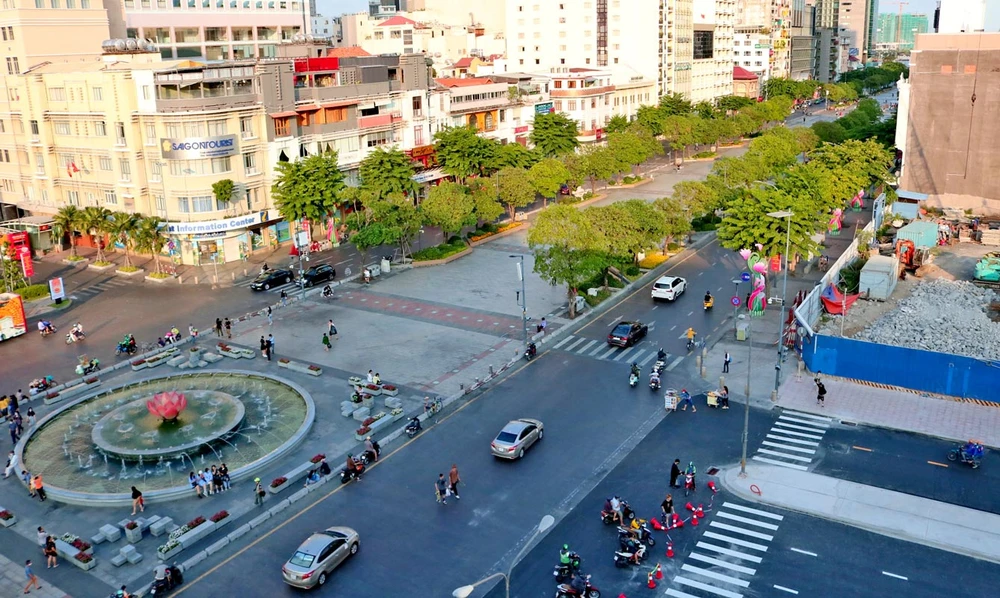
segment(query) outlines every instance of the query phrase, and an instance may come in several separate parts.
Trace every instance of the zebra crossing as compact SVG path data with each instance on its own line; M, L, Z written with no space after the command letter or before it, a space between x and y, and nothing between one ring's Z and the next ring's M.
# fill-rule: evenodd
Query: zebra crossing
M725 502L717 508L712 521L708 523L701 537L683 563L670 588L666 589L665 594L674 598L742 598L756 572L756 566L760 564L783 519L782 515L732 502Z
M788 410L784 410L767 434L759 449L752 459L757 461L802 471L807 471L814 457L820 442L832 423L832 418Z
M278 294L283 290L290 295L294 291L298 291L300 288L296 280L290 283L274 286L266 291L259 291L263 293ZM247 278L247 279L234 283L233 286L249 289L251 283L253 282L254 278Z
M604 361L610 361L622 363L636 363L641 367L651 366L657 356L657 349L649 345L645 347L638 345L623 349L618 347L609 347L605 340L595 340L572 335L568 335L553 346L553 349L559 350ZM667 353L665 371L671 371L678 366L685 356L675 356Z
M124 286L129 285L130 283L120 278L111 278L83 288L74 290L69 294L81 297L87 297L95 295L105 291Z

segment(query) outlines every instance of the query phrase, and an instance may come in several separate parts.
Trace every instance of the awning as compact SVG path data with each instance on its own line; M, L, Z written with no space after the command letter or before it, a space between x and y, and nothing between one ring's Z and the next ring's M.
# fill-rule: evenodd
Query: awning
M924 201L929 198L928 194L904 190L897 190L897 196L899 199L915 201Z
M309 104L311 105L297 106L295 109L296 113L301 112L308 112L317 111L322 108L317 104Z
M351 106L359 104L359 100L347 100L343 101L328 103L323 103L321 107L324 108L335 108Z
M293 111L283 111L285 112L273 113L269 114L269 116L276 119L292 117L297 116L297 112Z
M417 172L412 178L412 180L418 183L424 183L444 178L448 176L441 168L433 168Z

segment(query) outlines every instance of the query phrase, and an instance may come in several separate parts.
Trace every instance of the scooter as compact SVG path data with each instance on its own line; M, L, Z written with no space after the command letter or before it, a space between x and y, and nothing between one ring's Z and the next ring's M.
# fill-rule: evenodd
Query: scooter
M86 336L82 328L78 325L74 325L69 333L66 334L66 344L71 344L75 342L80 342L84 340Z
M623 521L629 521L633 520L635 516L633 511L627 501L620 499ZM613 511L602 509L601 514L602 520L605 525L609 525L615 521Z
M51 322L43 320L39 323L43 326L39 328L39 332L42 337L45 337L58 331Z
M537 348L535 343L529 343L523 354L526 360L531 361L537 354Z
M119 356L125 353L129 355L134 355L137 351L137 346L133 343L128 343L123 341L119 342L116 348L116 356Z
M357 465L357 469L353 471L349 470L345 467L341 472L341 483L345 484L355 479L359 479L361 474L365 472L365 466L364 462L360 460L356 460Z
M714 303L714 297L710 297L709 299L703 301L703 306L705 311L709 310L713 307Z
M421 423L418 417L412 417L404 429L408 437L413 438L422 430Z
M695 474L685 474L685 480L684 484L685 488L685 496L687 496L691 493L694 493L696 490Z
M580 556L574 552L570 552L569 555L570 559L570 563L566 564L559 562L554 568L553 575L560 584L570 579L574 573L578 572L580 568L581 560Z
M160 580L154 580L150 588L150 596L165 595L165 594L183 583L183 575L180 569L175 564L168 567L167 574L167 578Z
M615 552L614 561L615 567L624 568L630 565L640 565L646 554L646 546L636 542L634 550L619 550Z
M629 377L629 386L634 388L635 386L636 388L639 378L638 373L632 372Z
M638 534L639 541L651 547L655 545L655 539L652 534L646 519L633 519L630 525L631 530ZM619 531L620 536L624 532L628 531L620 527Z
M76 366L75 371L77 375L82 376L98 371L100 368L99 360L95 358L85 363L81 362Z
M582 592L572 587L571 583L561 583L557 586L555 598L600 598L601 594L599 590L590 583L590 575L583 576L585 587Z
M649 382L649 387L651 391L658 391L661 387L661 381L659 375L651 375Z

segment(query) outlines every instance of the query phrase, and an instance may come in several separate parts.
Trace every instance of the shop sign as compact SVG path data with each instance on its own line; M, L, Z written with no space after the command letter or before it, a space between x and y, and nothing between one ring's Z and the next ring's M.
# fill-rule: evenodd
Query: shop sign
M434 145L424 145L422 146L414 147L410 152L411 157L415 159L429 156L433 156L435 154Z
M35 273L34 271L30 248L26 246L23 246L19 248L20 259L24 276L25 278L29 278L33 277Z
M167 222L166 233L177 235L197 235L211 233L223 233L234 230L238 230L260 224L268 220L269 212L263 210L252 214L221 220L194 222Z
M178 160L189 160L231 156L236 154L238 150L237 135L232 134L222 136L199 138L189 138L179 139L161 138L161 155L163 159Z
M529 129L530 128L526 125L523 126L515 127L514 132L516 134L520 134L527 133Z
M603 129L595 129L595 133L596 141L601 141L603 138L603 133L604 133Z
M547 102L545 103L541 103L534 106L536 114L548 114L554 112L554 102Z
M65 298L65 290L62 277L51 279L48 282L51 300L54 302L57 300Z

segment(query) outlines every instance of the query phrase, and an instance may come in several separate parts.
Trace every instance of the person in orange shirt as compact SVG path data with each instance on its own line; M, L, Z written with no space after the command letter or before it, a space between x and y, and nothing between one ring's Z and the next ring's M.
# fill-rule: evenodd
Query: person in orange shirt
M42 475L35 475L32 481L32 486L35 492L39 497L41 501L45 501L47 497L43 485Z

